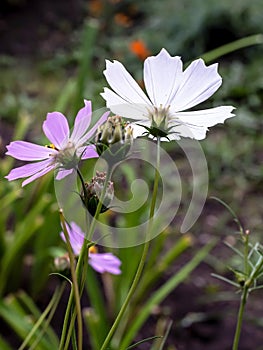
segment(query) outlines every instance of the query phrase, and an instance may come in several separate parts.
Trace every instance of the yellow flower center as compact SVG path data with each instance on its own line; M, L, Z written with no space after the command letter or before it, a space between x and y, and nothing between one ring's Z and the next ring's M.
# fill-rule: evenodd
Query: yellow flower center
M54 144L48 144L50 145L45 145L45 147L53 149L58 151L58 150L55 146Z
M96 254L98 253L98 251L97 247L95 247L94 245L89 248L89 253Z

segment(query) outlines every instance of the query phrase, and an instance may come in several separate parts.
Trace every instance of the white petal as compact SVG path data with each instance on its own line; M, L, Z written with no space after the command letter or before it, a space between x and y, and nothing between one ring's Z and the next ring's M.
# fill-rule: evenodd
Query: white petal
M206 132L209 130L205 127L201 126L194 126L196 127L189 126L186 124L178 124L171 130L171 134L169 134L169 139L172 140L177 140L181 138L182 137L189 138L193 139L200 140L204 139L206 136Z
M146 90L151 100L156 107L158 107L162 104L164 107L169 105L172 97L175 95L179 87L180 83L183 73L182 62L179 56L171 57L168 52L163 48L155 58L154 56L146 58L144 65L144 79Z
M207 128L215 125L219 123L223 123L225 120L234 116L232 112L235 107L229 106L221 106L210 109L197 111L187 112L180 112L176 114L176 119L171 120L171 125L174 125L173 131L178 135L183 137L187 137L199 140L205 139L206 135L206 131L209 129Z
M115 113L113 109L114 105L127 104L144 106L150 108L152 107L151 103L145 94L142 90L137 83L120 62L116 61L112 62L106 60L106 70L103 72L106 78L108 83L117 95L116 96L105 89L102 95L103 98L106 99L108 108L109 108ZM122 101L116 101L120 97ZM120 113L125 117L127 116Z
M145 136L146 132L147 134L147 129L145 129L142 125L149 127L151 126L151 122L150 121L146 121L142 120L135 123L131 123L131 125L133 129L133 137L136 138L141 136ZM141 125L138 125L139 124Z
M104 88L104 92L100 94L106 101L106 105L113 113L121 116L126 118L137 119L147 119L146 114L147 116L148 110L147 111L148 106L145 104L130 103L125 100L109 89L108 88Z
M197 105L202 102L208 99L219 88L222 83L222 78L217 72L217 64L206 67L202 59L198 59L191 63L188 67L184 72L180 85L176 93L173 97L171 103L171 111L182 111L190 108Z

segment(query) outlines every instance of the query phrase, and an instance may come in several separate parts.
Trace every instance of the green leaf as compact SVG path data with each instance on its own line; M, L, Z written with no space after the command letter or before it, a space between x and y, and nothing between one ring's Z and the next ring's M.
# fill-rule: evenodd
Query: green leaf
M183 267L181 269L178 273L174 275L152 295L141 309L139 313L127 330L125 335L121 343L120 349L126 349L131 341L135 336L140 328L148 318L154 306L158 305L181 283L187 278L190 274L202 261L206 257L209 252L216 244L217 240L213 240L205 246Z

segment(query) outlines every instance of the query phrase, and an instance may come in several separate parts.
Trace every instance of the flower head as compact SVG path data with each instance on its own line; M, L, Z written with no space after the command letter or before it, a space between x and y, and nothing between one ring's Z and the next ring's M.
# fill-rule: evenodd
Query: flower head
M81 195L81 199L83 204L93 217L94 216L98 207L105 183L106 179L106 173L97 171L95 175L90 182L85 182L85 191L82 191ZM103 213L109 209L110 202L111 202L114 196L114 189L112 181L108 181L104 196L103 201L101 208L100 213Z
M133 123L134 131L134 137L145 135L145 128L150 136L163 138L162 140L169 139L179 139L182 137L187 137L199 140L204 139L208 128L219 123L223 123L226 119L235 116L231 113L235 107L229 106L221 106L209 109L196 111L185 111L207 100L219 88L222 83L222 79L217 70L217 64L206 66L202 59L198 59L194 61L183 71L183 64L179 56L171 57L165 49L162 49L158 55L149 57L144 61L144 82L147 96L121 63L117 61L111 62L106 60L106 69L104 73L108 83L112 89L104 88L104 92L101 95L106 101L107 106L112 112L129 119L136 120L137 125Z
M111 253L98 253L96 247L92 246L89 250L89 265L96 271L100 273L108 272L112 274L120 274L121 272L120 268L121 262L118 258ZM66 224L69 235L70 241L74 253L77 257L79 255L83 244L85 235L80 228L75 222L70 222L70 226ZM59 234L63 240L66 241L63 231Z
M45 134L51 143L47 146L43 146L24 141L16 141L12 142L8 145L6 154L23 161L37 161L11 170L11 172L5 177L10 181L20 178L28 178L21 184L24 186L29 183L56 168L59 170L56 178L59 180L70 174L76 167L80 159L85 159L99 157L93 145L86 145L96 132L98 127L107 119L108 113L104 113L97 123L89 130L92 114L91 101L84 100L85 106L80 110L76 116L72 133L70 133L68 122L65 116L58 112L48 113L42 127Z
M96 149L99 155L106 159L109 162L118 162L124 159L127 155L129 151L133 141L133 129L130 124L126 121L124 121L122 117L116 115L114 116L108 117L107 122L100 126L98 129L96 137Z

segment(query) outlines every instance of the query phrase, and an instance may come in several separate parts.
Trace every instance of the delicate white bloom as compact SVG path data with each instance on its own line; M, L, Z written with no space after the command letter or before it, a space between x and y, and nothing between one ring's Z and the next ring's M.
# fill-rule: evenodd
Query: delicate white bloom
M107 107L115 114L131 119L136 120L136 124L133 123L134 133L134 137L142 136L147 129L152 136L161 136L164 141L168 136L170 140L182 137L188 137L199 140L204 139L208 128L219 123L223 123L226 119L235 116L231 113L235 107L229 106L221 106L209 109L196 111L185 111L207 100L222 85L222 79L217 70L218 64L213 64L207 67L202 59L198 59L194 61L183 71L183 65L180 56L171 57L165 49L162 49L158 55L149 57L144 61L144 82L147 96L121 63L117 61L106 61L106 69L104 73L108 83L112 89L104 88L104 92L100 95L106 100Z

